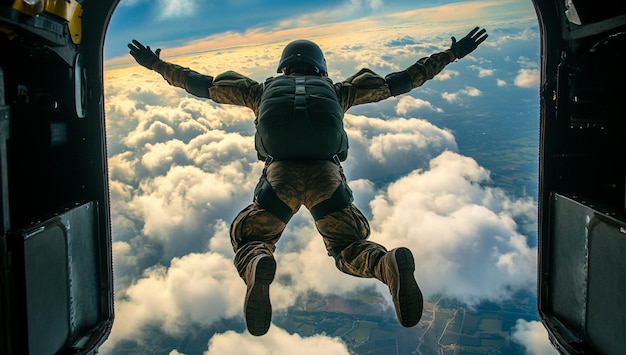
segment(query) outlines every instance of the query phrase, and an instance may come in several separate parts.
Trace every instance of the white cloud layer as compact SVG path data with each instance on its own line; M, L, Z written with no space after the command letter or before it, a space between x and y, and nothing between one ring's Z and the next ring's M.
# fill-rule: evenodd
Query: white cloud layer
M346 355L350 354L346 346L340 339L317 335L310 337L302 337L297 334L290 334L279 328L273 327L266 335L260 338L252 336L248 334L242 334L231 331L222 334L218 334L212 337L208 345L208 349L203 355L219 355L223 354L238 355L258 354L261 355L280 355L293 353L297 349L297 354L308 355L327 354Z
M536 208L532 200L511 200L501 190L480 186L489 181L489 173L472 159L452 152L445 152L432 160L428 169L417 170L391 184L386 192L377 196L371 203L373 216L373 239L388 247L407 246L414 252L416 260L416 275L427 296L442 293L459 299L470 305L486 299L499 300L509 297L512 290L520 289L532 289L535 282L536 249L529 247L524 236L518 232L515 218L523 216L532 218Z

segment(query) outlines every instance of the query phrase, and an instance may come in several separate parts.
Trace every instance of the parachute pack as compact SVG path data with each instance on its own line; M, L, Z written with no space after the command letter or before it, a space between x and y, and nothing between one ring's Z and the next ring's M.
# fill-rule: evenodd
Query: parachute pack
M269 156L279 160L319 160L332 159L336 154L340 161L347 159L348 143L348 138L343 126L343 111L336 95L332 81L328 77L312 76L300 76L285 75L267 79L265 83L258 116L255 121L256 125L255 144L259 159L264 160Z

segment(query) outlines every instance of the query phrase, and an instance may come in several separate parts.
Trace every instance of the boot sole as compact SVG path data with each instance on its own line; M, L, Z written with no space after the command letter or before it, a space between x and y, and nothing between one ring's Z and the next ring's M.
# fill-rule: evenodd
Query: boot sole
M399 278L399 287L396 295L397 301L396 313L401 324L405 327L411 327L417 324L422 317L423 309L423 297L421 291L418 286L414 276L415 265L413 256L410 250L406 248L398 248L395 252L395 258L398 270Z
M276 263L273 257L268 256L257 259L252 277L253 283L247 292L244 307L244 311L246 323L248 330L252 335L257 336L264 335L269 329L271 323L272 311L269 294L269 286L275 277Z

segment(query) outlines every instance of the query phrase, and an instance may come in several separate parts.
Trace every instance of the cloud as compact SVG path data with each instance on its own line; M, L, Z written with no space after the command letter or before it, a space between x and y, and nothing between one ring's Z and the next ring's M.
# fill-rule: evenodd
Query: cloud
M407 115L409 111L425 109L441 113L444 111L440 108L434 106L429 102L421 99L408 96L402 96L398 101L396 108L396 112L400 115Z
M210 237L210 230L221 220L229 220L235 217L236 211L249 203L261 166L254 161L254 169L241 164L252 164L236 161L219 165L220 158L213 158L220 153L213 151L206 152L208 163L198 159L198 165L177 165L174 160L164 159L157 162L173 165L169 167L148 169L164 175L138 178L139 182L137 188L124 190L126 194L112 194L112 202L118 207L113 213L114 218L122 216L133 221L136 227L130 232L141 231L141 235L160 246L160 252L164 260L198 250L204 250ZM216 165L211 172L197 167L212 163ZM142 160L151 160L152 153L148 152ZM124 240L132 239L134 235L124 236L117 235ZM219 151L221 143L217 143L215 149Z
M449 69L445 69L432 79L439 81L443 81L451 79L454 77L459 76L460 73L458 71Z
M432 160L429 169L417 170L391 184L387 190L371 201L372 215L372 238L389 247L408 246L416 255L416 275L427 295L443 293L471 305L485 299L496 301L510 297L512 289L533 289L535 282L536 248L529 247L524 236L520 234L515 220L521 217L533 220L537 208L532 200L514 200L506 196L502 190L480 186L489 180L489 173L472 159L452 152L445 152Z
M191 330L190 326L209 325L222 318L232 318L240 315L245 288L232 263L232 256L227 257L213 252L195 253L172 259L169 268L156 266L146 270L142 278L138 279L116 299L116 321L109 339L102 350L105 353L113 348L116 343L122 340L138 339L141 343L141 334L147 324L158 326L163 332L172 336L179 336ZM226 232L221 237L228 238ZM233 302L234 299L242 302Z
M131 146L135 146L151 142L161 141L173 136L174 130L168 125L162 122L158 121L152 123L146 130L142 130L136 133L132 133L125 138L123 142L127 145Z
M349 0L352 5L360 7L363 6L370 8L373 10L377 10L381 8L384 4L384 0Z
M279 355L293 353L294 349L298 349L296 353L304 355L329 354L349 354L347 347L339 338L334 338L318 335L310 337L303 337L297 334L290 334L280 328L272 327L268 333L262 337L256 337L246 334L241 334L231 331L213 336L208 343L208 349L203 355L216 355L220 354L241 355L253 354L274 355Z
M481 78L493 75L495 71L494 69L489 69L483 68L479 66L473 65L469 66L469 68L478 72L478 77Z
M497 79L496 82L497 82L497 86L499 87L503 87L507 85L507 82L506 81L501 79Z
M518 319L516 325L512 328L511 339L524 347L527 355L537 355L560 354L551 344L549 340L547 331L540 321L527 321L522 319Z
M479 96L483 93L478 89L473 87L467 87L454 93L450 93L446 91L445 91L441 94L442 98L443 98L450 103L453 103L459 101L463 96L475 97Z
M349 158L345 164L346 175L351 179L360 179L365 178L369 180L402 176L419 167L426 167L432 158L447 150L455 151L458 149L454 137L450 131L440 128L425 120L413 118L407 119L403 118L384 120L379 118L346 114L344 121L350 143Z
M540 83L540 73L538 69L523 69L525 68L519 70L517 75L514 80L514 85L524 88L538 88Z
M528 26L528 24L520 29L519 31L515 31L511 32L510 29L504 28L495 28L495 31L491 31L489 38L484 44L492 46L496 48L501 48L507 43L523 41L533 41L537 42L539 38L539 33L537 30L536 18L532 22L532 26Z
M213 105L209 102L187 97L183 90L178 90L169 86L151 85L150 78L156 75L152 72L142 71L134 75L125 75L129 70L107 72L107 125L109 136L109 163L112 209L116 240L128 242L134 253L141 254L147 249L141 247L140 240L151 241L152 254L161 256L163 260L182 256L191 251L204 250L209 238L208 232L220 221L232 219L237 211L250 201L250 192L254 187L260 167L256 159L253 140L244 133L253 131L253 118L249 110ZM161 100L152 100L162 95Z
M130 152L127 151L116 155L109 158L109 173L110 179L124 183L132 182L135 178L135 167L138 162L138 158L134 157L134 155Z
M162 20L174 18L188 17L194 14L197 7L197 0L158 0L159 14L158 18Z
M414 45L417 43L415 39L413 37L409 36L403 36L403 37L395 39L389 41L387 45L391 47L399 46L400 47L410 45Z
M537 69L539 68L539 64L535 61L531 60L530 58L523 56L522 56L518 58L518 63L524 68L530 68Z
M451 103L454 102L458 100L458 94L456 93L443 92L442 94L442 98Z
M523 56L518 59L518 63L520 64L521 68L518 73L514 80L514 85L524 88L538 88L540 83L540 75L539 66L537 62L533 61L526 57Z

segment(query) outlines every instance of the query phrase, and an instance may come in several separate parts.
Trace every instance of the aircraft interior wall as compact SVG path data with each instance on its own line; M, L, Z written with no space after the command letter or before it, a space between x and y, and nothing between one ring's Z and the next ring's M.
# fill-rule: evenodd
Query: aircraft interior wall
M93 353L107 337L113 323L113 297L110 224L109 219L102 72L102 46L106 25L115 1L0 1L0 114L0 194L2 225L0 237L0 354ZM93 26L81 26L83 22Z

